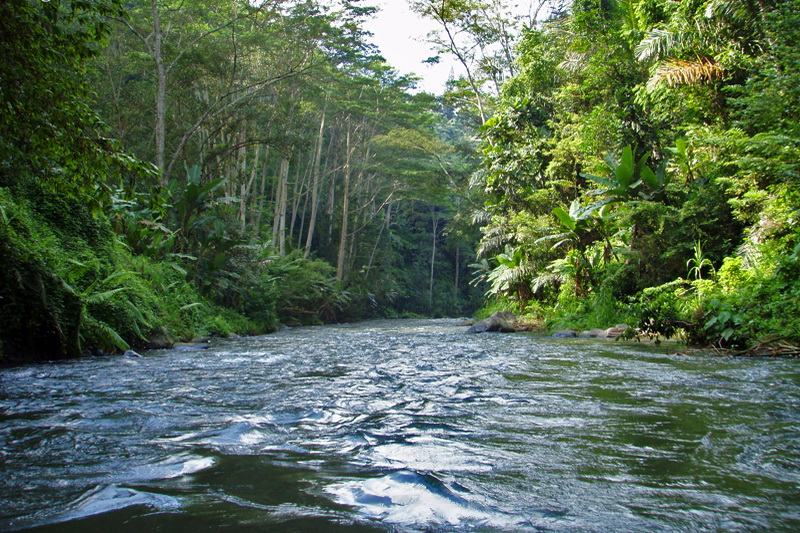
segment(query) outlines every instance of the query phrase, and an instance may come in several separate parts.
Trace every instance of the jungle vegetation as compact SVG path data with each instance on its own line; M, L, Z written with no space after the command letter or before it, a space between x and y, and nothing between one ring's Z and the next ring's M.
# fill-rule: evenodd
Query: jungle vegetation
M408 5L441 28L430 36L433 58L449 55L463 66L464 74L450 80L441 97L416 91L414 77L398 74L371 44L362 23L376 11L367 0L180 1L176 0L6 0L0 9L0 360L75 357L93 348L108 351L144 346L156 337L175 340L218 334L267 332L288 325L398 316L459 316L507 307L548 327L604 327L625 321L647 336L681 336L690 343L742 348L764 341L800 342L798 243L800 4L797 0L615 0L532 1L524 17L502 0L423 0Z

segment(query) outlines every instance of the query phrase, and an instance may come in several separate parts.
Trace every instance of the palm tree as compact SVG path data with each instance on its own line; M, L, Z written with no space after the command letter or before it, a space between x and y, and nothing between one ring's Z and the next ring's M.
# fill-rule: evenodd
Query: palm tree
M661 86L702 85L725 79L741 68L739 58L763 52L765 35L762 27L765 14L774 7L772 0L760 0L756 2L745 0L708 0L695 10L691 9L690 3L672 10L669 20L649 29L634 51L640 61L653 63L648 88L652 90Z

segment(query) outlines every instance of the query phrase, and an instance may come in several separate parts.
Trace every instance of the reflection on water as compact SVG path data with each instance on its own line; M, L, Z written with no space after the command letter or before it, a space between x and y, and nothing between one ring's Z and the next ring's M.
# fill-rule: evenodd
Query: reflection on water
M800 379L796 360L682 358L651 348L585 340L554 341L527 334L468 335L449 320L389 321L298 329L264 337L219 342L203 352L153 351L141 359L101 358L0 370L0 528L57 531L225 530L286 531L794 531L800 528Z

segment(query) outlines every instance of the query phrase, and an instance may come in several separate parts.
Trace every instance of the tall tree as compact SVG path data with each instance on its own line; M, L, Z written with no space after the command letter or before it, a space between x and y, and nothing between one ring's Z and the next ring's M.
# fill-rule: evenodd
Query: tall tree
M140 0L131 7L130 16L117 19L133 39L118 35L120 46L126 46L132 53L150 57L151 69L138 75L153 79L154 162L162 173L162 184L167 182L188 144L204 125L228 115L237 107L253 101L276 83L305 72L309 67L324 35L324 26L313 24L314 17L322 17L314 5L308 2L291 2L274 0L253 4L237 0L229 0L215 7L169 0ZM170 115L178 120L167 121L171 101L176 108Z

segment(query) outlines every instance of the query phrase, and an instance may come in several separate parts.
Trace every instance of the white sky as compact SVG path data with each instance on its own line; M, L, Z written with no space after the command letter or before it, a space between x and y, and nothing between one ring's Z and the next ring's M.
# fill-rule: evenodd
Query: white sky
M372 0L369 4L381 9L374 18L366 22L365 29L373 33L372 42L379 47L382 56L396 69L402 74L414 73L423 78L418 84L420 90L441 95L453 68L457 77L461 71L454 61L444 55L439 65L429 65L421 62L436 54L425 41L426 34L438 27L434 22L421 19L411 11L406 0Z
M430 31L440 29L435 22L422 19L412 12L406 0L372 0L367 4L380 8L378 13L364 24L365 29L373 33L372 42L377 45L386 61L402 74L414 73L423 79L418 84L420 90L436 94L443 94L446 81L453 72L457 78L464 74L463 66L448 54L442 54L440 63L435 65L422 63L426 58L436 55L425 39ZM510 0L508 4L514 13L525 16L535 13L535 6L540 4L540 0ZM545 17L549 11L545 8L540 8L539 19Z

